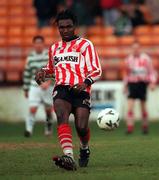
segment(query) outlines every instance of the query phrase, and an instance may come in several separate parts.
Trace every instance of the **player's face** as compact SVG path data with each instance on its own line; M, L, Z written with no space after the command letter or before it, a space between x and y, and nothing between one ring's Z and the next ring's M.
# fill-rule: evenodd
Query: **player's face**
M36 39L34 43L34 48L37 53L41 53L43 51L44 47L44 43L42 39Z
M58 27L60 34L62 38L62 40L66 41L66 42L71 40L72 38L75 34L75 25L74 25L72 20L70 19L66 19L62 20L59 20L58 23Z
M139 55L140 51L140 45L138 43L134 43L136 44L133 44L132 49L134 55Z

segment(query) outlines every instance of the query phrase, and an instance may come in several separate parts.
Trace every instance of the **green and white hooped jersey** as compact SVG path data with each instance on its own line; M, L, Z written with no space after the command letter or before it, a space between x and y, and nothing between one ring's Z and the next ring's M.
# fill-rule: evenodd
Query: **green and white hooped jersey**
M30 88L30 86L38 86L38 85L34 79L35 79L35 74L37 70L42 68L42 67L46 66L49 57L48 56L48 52L49 51L45 50L43 52L39 54L34 51L33 51L28 55L26 63L24 72L23 77L23 89L25 90L29 90Z

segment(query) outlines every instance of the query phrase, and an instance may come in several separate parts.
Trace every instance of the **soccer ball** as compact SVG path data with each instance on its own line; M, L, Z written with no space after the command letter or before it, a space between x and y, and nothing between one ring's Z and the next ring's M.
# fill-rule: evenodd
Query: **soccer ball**
M106 108L106 109L100 111L100 113L98 115L97 119L97 123L100 129L107 130L112 130L118 127L119 125L119 121L120 121L119 117L119 113L114 109L110 108Z

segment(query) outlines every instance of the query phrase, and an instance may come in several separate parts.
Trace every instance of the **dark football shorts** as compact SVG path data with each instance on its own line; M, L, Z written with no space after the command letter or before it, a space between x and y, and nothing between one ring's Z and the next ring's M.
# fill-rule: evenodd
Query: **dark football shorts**
M53 97L54 102L57 99L62 99L68 101L70 104L71 102L72 108L72 112L73 112L75 108L79 107L83 107L89 109L90 111L90 96L88 92L83 91L79 93L77 93L72 89L70 89L70 86L66 85L59 85L54 88Z
M147 93L147 89L148 83L144 82L138 82L136 83L128 83L128 98L137 99L139 99L145 101L146 99Z

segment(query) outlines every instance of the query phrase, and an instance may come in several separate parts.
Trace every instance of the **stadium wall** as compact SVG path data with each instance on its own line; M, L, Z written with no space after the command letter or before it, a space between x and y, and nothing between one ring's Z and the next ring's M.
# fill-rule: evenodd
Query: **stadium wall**
M99 111L104 108L108 107L112 107L118 110L122 119L124 118L127 111L126 97L123 93L123 86L122 82L116 82L112 81L114 82L98 82L93 85L92 92L92 102L91 120L95 120ZM19 121L24 121L25 117L27 116L28 110L28 103L24 96L23 89L19 87L3 88L1 86L0 91L0 121L10 121L14 122ZM148 101L147 105L150 119L155 120L159 119L159 87L158 87L153 91L148 90ZM42 121L46 118L45 117L44 111L42 106L40 106L36 116L36 119ZM137 100L136 104L137 102L135 109L135 115L136 119L140 119L140 112L139 103ZM55 117L55 115L53 112L53 116Z

